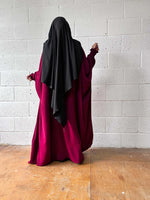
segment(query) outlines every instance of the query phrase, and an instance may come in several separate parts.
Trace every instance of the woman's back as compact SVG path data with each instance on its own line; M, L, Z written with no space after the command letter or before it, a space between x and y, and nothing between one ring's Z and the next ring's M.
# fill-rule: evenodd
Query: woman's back
M42 55L40 61L39 70L36 72L29 75L35 82L35 87L38 95L40 99L39 106L36 123L33 136L32 141L31 157L28 163L40 165L45 165L55 160L61 160L69 159L76 163L81 163L84 158L82 152L86 150L91 146L93 139L93 130L91 116L91 87L92 73L92 69L95 63L94 55L98 52L92 48L90 54L86 57L84 52L84 54L79 75L79 78L73 81L73 86L66 94L66 102L67 122L66 126L62 127L58 121L54 118L52 112L52 108L50 107L51 91L46 84L40 82L41 75L42 59Z
M95 63L95 55L98 51L98 47L96 43L92 46L90 54L86 57L85 53L82 46L80 50L80 42L74 40L75 43L77 43L79 52L74 51L75 54L70 61L70 56L68 57L65 56L67 61L69 58L68 69L65 65L66 61L62 59L56 63L51 63L52 65L56 64L57 69L53 69L54 71L59 70L63 67L64 72L65 76L60 80L61 75L55 74L56 76L51 77L52 70L48 75L47 71L43 71L49 76L42 76L42 71L45 66L45 70L49 70L49 66L46 60L42 53L39 66L39 70L34 73L32 73L28 76L33 80L35 80L35 86L37 94L40 100L39 105L34 133L32 140L31 155L29 163L36 164L40 166L45 165L53 161L57 160L62 161L68 159L76 163L80 163L83 161L84 157L82 152L88 149L92 145L93 139L93 130L91 116L91 91L92 69ZM58 96L63 97L63 88L68 88L65 94L63 101L59 101ZM44 77L49 77L54 78L50 81L47 79L44 83ZM56 91L57 86L62 89ZM58 103L65 101L65 105ZM65 79L66 77L66 82L60 82ZM53 85L53 81L58 84ZM80 55L81 51L83 53L81 57ZM63 63L59 62L62 60ZM72 45L72 50L74 49ZM46 83L51 83L50 85ZM48 57L45 58L50 59ZM72 65L72 69L70 68Z

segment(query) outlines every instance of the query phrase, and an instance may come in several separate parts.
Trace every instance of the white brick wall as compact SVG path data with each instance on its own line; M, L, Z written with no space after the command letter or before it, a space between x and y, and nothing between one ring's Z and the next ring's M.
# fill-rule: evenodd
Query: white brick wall
M87 55L93 43L98 42L100 51L96 56L96 63L93 69L92 84L92 116L94 135L94 141L93 146L112 147L150 147L150 63L150 0L52 0L0 0L0 143L21 144L31 144L39 103L39 99L36 93L34 82L30 82L26 79L26 75L37 70L39 66L40 56L42 51L43 43L47 38L51 22L56 16L61 15L67 19L71 27L73 37L80 40Z

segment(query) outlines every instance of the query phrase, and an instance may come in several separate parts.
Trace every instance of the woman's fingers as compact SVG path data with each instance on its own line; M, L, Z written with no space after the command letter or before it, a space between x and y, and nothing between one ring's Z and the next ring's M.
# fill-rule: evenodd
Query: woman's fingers
M95 42L92 46L92 48L96 48L96 44Z
M98 51L99 50L98 43L94 43L92 46L92 48L96 49Z
M99 51L98 44L99 43L96 43L96 49L98 49Z
M29 74L27 77L28 80L32 81L32 79Z

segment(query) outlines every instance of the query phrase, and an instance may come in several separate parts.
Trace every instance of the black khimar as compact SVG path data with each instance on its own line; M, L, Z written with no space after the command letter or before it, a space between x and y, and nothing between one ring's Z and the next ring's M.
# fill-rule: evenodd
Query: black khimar
M53 115L56 120L64 127L67 121L66 109L65 98L65 93L72 88L72 81L78 78L81 66L82 61L83 51L81 44L79 41L72 38L71 31L69 24L64 17L59 16L54 19L51 25L48 36L48 40L45 41L43 45L42 66L41 78L41 82L45 83L48 87L52 89L51 107L53 110Z

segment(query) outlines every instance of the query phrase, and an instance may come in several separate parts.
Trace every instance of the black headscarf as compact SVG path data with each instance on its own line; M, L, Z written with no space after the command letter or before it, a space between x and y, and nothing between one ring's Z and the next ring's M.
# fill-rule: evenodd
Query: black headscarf
M72 81L78 78L82 61L83 51L81 45L79 41L72 38L70 27L68 23L64 17L59 16L54 19L51 25L48 36L48 40L45 41L43 45L42 66L41 78L41 82L45 83L48 87L52 89L51 107L53 110L53 115L56 120L64 127L67 121L66 110L65 97L65 93L72 88Z

